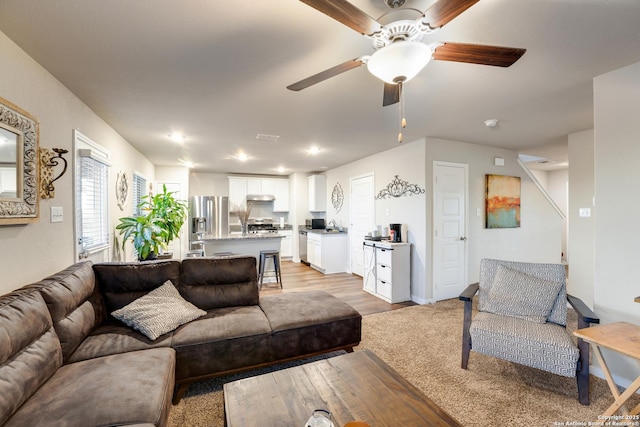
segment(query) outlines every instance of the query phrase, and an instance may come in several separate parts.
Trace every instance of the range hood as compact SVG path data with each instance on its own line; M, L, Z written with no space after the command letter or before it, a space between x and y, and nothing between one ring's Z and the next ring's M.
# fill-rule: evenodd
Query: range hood
M261 201L266 202L275 200L275 196L274 195L260 194L250 194L246 196L246 200L249 201Z

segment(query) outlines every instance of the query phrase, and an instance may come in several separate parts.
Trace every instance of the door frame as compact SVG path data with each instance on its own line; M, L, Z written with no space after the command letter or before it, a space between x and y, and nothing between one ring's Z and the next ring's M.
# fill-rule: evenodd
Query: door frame
M433 190L432 213L432 270L431 274L433 302L437 302L436 277L437 266L436 263L436 237L435 233L436 229L436 189L438 166L459 167L464 169L464 184L465 188L464 193L464 211L463 216L465 240L464 249L464 254L465 260L463 281L466 286L468 284L469 270L468 264L469 252L469 241L468 237L469 225L469 164L434 160L433 162L432 185Z

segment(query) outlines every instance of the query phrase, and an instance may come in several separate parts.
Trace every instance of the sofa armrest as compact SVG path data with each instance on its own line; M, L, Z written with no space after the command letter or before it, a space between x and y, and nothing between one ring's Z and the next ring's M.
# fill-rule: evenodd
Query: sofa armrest
M471 301L477 292L479 288L479 283L472 283L474 284L470 284L459 296L459 299L463 301Z
M567 299L569 303L576 312L578 316L578 327L581 328L589 327L591 323L599 324L600 320L590 308L580 299L576 297L571 295L567 295Z

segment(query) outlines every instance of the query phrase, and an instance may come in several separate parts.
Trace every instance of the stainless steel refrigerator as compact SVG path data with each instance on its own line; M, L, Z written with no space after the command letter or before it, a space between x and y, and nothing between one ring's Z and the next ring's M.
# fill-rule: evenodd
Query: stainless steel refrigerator
M190 236L190 241L200 240L204 238L219 237L227 236L229 231L229 204L227 196L192 196L190 203L190 225L191 229Z

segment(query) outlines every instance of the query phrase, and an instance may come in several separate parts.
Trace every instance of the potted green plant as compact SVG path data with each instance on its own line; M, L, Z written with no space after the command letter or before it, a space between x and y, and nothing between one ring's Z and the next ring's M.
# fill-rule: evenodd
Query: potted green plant
M187 203L174 197L175 192L167 192L166 185L163 184L163 191L154 195L143 196L140 205L141 211L148 211L152 217L160 219L159 225L164 231L160 236L164 243L161 247L165 250L169 243L179 237L180 230L187 218L188 214Z
M159 252L159 248L165 245L164 231L160 224L161 220L150 215L149 214L132 217L124 217L119 219L120 223L115 227L123 236L122 247L124 251L126 242L131 239L139 260L149 260L157 258Z
M187 217L188 212L186 202L176 199L173 192L168 192L164 184L162 193L143 196L138 208L143 214L133 217L124 217L119 219L120 223L115 227L123 236L122 248L124 248L127 241L131 239L140 260L156 259L161 250L166 249L168 244L176 238L179 238L179 232Z

